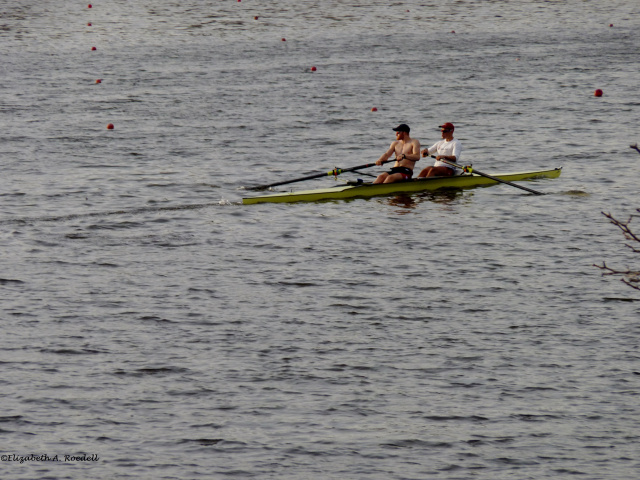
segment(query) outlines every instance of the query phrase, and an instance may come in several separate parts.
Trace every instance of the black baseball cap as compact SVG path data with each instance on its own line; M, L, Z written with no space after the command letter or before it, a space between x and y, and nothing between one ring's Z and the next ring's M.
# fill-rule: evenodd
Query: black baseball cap
M399 132L404 132L408 133L410 132L410 128L408 125L404 124L401 124L394 128L393 129L394 131Z

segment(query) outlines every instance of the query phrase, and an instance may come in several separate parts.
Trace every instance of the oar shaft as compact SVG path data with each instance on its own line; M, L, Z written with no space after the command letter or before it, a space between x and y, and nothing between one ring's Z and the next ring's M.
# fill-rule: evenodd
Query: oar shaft
M529 192L538 195L544 195L544 193L507 181L484 173L479 171L475 169L472 169L472 172L498 182L506 184ZM441 159L440 161L461 169L466 168L462 166L450 161Z
M264 189L281 185L298 182L312 179L319 178L330 175L334 172L331 172L327 172L319 174L310 175L305 177L301 177L296 179L285 181L278 182L266 185L257 186L249 188L254 189Z
M298 178L290 180L273 183L272 184L249 187L246 189L253 190L259 190L282 185L328 176L336 176L346 172L349 172L371 167L376 166L375 162L370 163L344 169L336 168L330 171ZM388 161L382 162L387 163Z

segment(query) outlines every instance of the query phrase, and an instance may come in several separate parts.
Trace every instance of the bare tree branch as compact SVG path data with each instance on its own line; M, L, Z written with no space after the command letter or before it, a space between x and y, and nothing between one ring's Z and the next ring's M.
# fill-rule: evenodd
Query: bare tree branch
M603 271L602 275L605 276L614 275L624 277L620 280L627 285L637 290L640 290L640 271L627 269L628 270L620 270L608 267L604 261L601 265L593 265L595 266ZM618 220L609 213L602 212L603 215L610 220L610 222L620 229L626 239L635 242L640 243L640 236L632 231L631 227L629 225L634 218L639 218L640 215L630 215L627 221ZM630 244L624 244L634 253L640 253L640 249ZM635 210L640 213L640 209Z

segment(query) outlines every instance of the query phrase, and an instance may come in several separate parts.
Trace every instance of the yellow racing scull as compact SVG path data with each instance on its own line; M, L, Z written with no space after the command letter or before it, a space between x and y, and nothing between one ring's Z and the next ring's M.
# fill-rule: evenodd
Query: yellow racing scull
M496 185L500 183L491 177L507 182L545 178L558 178L561 173L561 167L556 169L521 172L492 174L489 178L486 174L466 173L451 177L436 177L411 179L407 181L385 184L379 184L351 182L344 185L328 188L275 193L252 197L242 198L243 204L309 202L340 199L361 198L399 194L406 194L452 188L461 189Z

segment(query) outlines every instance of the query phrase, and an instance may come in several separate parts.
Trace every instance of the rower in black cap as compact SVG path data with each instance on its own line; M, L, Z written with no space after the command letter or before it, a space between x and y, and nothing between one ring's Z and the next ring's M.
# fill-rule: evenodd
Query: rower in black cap
M395 154L395 164L390 170L379 175L373 183L375 184L384 183L391 183L411 179L415 164L420 158L420 144L418 140L410 137L410 127L405 124L401 124L393 129L396 133L396 140L392 142L388 150L376 161L376 165L381 165Z

